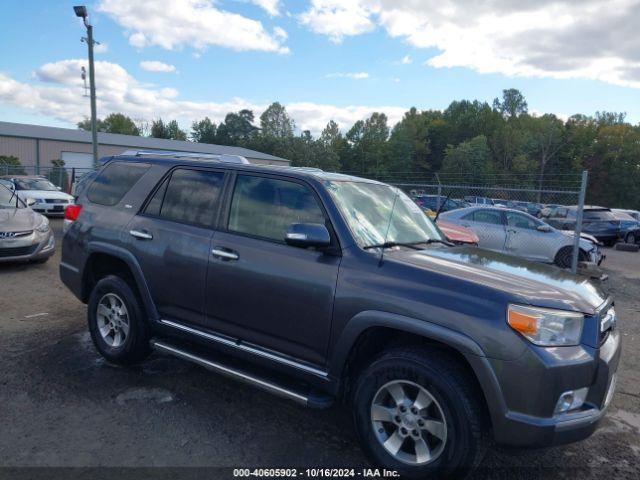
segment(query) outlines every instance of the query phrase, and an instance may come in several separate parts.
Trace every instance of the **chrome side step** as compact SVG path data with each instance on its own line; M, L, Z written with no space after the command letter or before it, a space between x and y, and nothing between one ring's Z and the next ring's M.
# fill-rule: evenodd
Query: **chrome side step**
M240 370L189 352L182 348L179 348L162 340L152 339L150 343L153 349L157 351L169 354L185 360L191 361L208 369L226 376L237 379L243 382L254 385L273 394L289 399L306 406L317 406L314 401L310 402L309 396L302 394L281 386L252 374Z

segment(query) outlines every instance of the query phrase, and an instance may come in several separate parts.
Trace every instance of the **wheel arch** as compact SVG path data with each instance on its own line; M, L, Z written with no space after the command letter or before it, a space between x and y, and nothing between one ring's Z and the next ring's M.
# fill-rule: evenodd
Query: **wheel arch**
M340 379L340 392L344 398L348 398L351 377L374 355L388 347L420 344L443 350L454 359L461 363L476 382L481 398L493 424L502 422L507 411L501 389L489 361L481 347L471 338L457 331L429 322L386 312L369 311L358 314L349 321L337 342L330 359L329 371L332 376Z
M120 247L100 242L96 242L89 245L89 254L82 273L82 301L87 302L93 288L100 278L111 274L120 276L131 285L142 300L145 312L149 318L157 320L159 317L148 288L141 268L136 258L128 251Z

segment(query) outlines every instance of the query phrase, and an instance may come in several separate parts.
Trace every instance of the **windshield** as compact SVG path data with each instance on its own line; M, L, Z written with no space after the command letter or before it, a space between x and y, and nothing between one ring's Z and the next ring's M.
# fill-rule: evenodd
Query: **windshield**
M52 191L58 191L57 187L48 180L44 179L36 178L38 179L16 179L15 183L18 190L29 190Z
M361 247L367 247L387 242L406 243L416 243L431 240L444 240L436 226L407 195L397 188L382 184L346 181L326 181L325 185L348 224L351 231ZM392 211L393 217L390 222Z
M20 200L14 192L10 190L6 187L0 183L0 208L25 208L26 205Z

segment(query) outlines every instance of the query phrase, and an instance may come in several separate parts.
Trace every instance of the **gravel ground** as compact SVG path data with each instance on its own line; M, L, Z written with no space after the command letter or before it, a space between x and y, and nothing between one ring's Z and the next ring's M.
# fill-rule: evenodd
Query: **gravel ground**
M367 466L355 440L347 413L338 408L322 411L312 411L176 359L154 355L140 367L125 369L105 363L93 348L85 325L85 308L58 280L59 252L44 265L0 265L0 468L0 477L50 477L57 472L65 476L97 476L96 471L85 467L118 467L99 471L104 478L131 474L137 478L149 473L152 478L187 476L197 478L231 477L233 467L328 467ZM617 390L612 407L600 430L584 442L554 449L518 452L490 451L474 478L564 478L577 473L583 478L640 478L640 302L640 254L608 250L604 267L609 276L608 287L615 296L624 349ZM83 467L77 470L32 467ZM62 221L51 221L59 234Z

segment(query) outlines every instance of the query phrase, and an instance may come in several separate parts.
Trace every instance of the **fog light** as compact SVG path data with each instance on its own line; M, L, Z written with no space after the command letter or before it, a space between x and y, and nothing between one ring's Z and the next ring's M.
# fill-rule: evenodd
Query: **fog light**
M562 394L561 395L556 405L555 412L557 414L565 413L579 408L583 405L586 398L588 392L588 388L586 387L580 389L567 391Z

